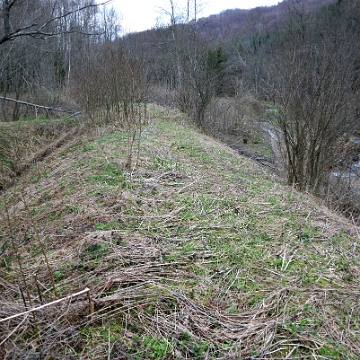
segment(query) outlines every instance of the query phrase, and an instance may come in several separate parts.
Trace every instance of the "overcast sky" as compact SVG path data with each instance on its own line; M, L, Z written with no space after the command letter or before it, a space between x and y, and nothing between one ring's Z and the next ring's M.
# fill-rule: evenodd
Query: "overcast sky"
M162 24L166 24L167 19L161 9L169 10L169 0L113 0L112 4L118 11L121 15L121 22L124 32L140 31L152 28L156 25L158 21ZM201 11L198 15L199 18L219 13L224 10L237 8L242 9L247 9L254 8L258 6L266 6L275 5L283 0L198 0L198 4L201 4ZM186 6L187 0L176 0L175 2L182 6Z

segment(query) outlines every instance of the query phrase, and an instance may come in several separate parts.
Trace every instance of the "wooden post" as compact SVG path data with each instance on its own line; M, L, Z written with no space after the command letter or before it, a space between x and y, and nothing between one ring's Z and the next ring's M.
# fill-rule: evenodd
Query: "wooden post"
M90 289L88 289L87 294L87 295L89 302L89 310L91 318L93 318L94 314L94 303L92 299L91 298Z

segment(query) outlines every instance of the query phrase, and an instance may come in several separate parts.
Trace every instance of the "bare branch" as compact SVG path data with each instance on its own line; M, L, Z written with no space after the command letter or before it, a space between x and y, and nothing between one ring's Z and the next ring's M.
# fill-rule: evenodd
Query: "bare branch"
M0 99L7 101L14 102L16 103L34 107L37 108L46 110L51 111L66 113L72 114L74 113L73 111L65 110L57 108L49 107L32 103L5 97L1 96L0 95Z
M3 322L19 317L23 315L26 315L35 311L37 311L49 306L59 303L63 301L68 300L88 292L91 290L88 288L83 289L83 290L73 294L71 294L65 297L40 306L21 313L19 313L3 319L0 319L0 323Z
M18 37L29 36L55 36L64 33L68 33L79 32L75 30L71 31L52 31L48 32L44 30L47 26L58 20L65 18L75 13L81 12L86 9L97 7L103 5L109 4L113 0L108 0L103 2L99 4L88 4L60 15L52 17L44 22L43 24L39 25L35 23L23 26L18 28L13 31L10 30L10 13L11 7L15 4L16 0L13 0L11 3L4 2L4 34L0 38L0 45L6 42ZM87 35L94 35L92 34L86 34Z

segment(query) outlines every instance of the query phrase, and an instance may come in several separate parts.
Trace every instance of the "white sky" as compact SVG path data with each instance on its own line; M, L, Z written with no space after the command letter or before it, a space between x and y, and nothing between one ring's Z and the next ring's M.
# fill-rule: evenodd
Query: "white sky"
M113 0L111 5L117 9L120 14L121 23L124 33L146 30L154 27L157 23L157 19L159 19L161 24L166 24L167 20L168 20L161 9L169 10L169 0ZM224 10L237 8L242 9L247 9L254 8L258 6L265 6L276 5L283 0L197 0L198 4L200 4L202 10L198 14L198 18L205 17L219 13ZM173 2L185 8L187 1L185 0L177 0Z

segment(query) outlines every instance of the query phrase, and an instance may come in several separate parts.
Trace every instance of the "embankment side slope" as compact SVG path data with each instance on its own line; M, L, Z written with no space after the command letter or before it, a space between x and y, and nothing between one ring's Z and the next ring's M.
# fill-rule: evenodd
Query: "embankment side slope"
M346 219L330 211L317 201L275 181L257 165L218 142L198 132L182 114L152 106L150 122L144 128L136 168L131 171L125 167L128 149L126 133L113 127L99 129L93 134L79 137L34 167L14 186L1 195L0 250L0 318L25 310L24 300L30 308L88 287L95 307L93 316L89 316L89 302L85 295L11 321L0 322L0 358L40 356L44 359L134 359L281 359L285 358L356 359L360 351L360 300L359 230Z

